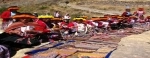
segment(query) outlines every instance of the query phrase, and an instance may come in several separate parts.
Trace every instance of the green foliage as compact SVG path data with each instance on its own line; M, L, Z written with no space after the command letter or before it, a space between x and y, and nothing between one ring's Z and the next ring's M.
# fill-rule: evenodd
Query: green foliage
M105 8L103 8L103 10L108 10Z
M39 9L39 10L43 10L49 8L46 6L41 6Z
M0 10L0 14L8 8L5 7L1 7Z
M72 18L70 19L76 18L82 16L82 13L80 12L78 13L72 14L71 16Z
M81 0L79 0L68 0L71 2L77 2Z

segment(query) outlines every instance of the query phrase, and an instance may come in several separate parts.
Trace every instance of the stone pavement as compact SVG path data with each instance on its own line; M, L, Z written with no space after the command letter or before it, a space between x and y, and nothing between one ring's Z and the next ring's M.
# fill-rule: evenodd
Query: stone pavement
M121 39L121 40L117 49L118 50L116 50L111 54L110 58L150 58L150 54L149 56L150 52L150 31L148 31L141 34L137 35L132 35Z

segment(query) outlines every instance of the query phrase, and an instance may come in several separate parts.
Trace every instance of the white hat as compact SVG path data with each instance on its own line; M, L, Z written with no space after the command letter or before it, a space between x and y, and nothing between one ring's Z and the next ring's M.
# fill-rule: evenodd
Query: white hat
M126 9L130 9L130 6L126 6Z
M36 13L38 12L33 12Z

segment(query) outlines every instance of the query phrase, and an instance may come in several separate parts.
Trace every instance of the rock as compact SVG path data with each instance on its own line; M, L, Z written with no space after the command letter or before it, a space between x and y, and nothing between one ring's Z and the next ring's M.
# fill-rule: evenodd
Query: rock
M117 50L116 50L111 54L110 58L150 58L150 56L147 54L150 54L150 52L148 52L150 49L150 45L146 43L150 41L150 36L149 35L150 31L147 32L145 32L141 34L137 35L133 35L126 37L125 37L122 39L121 40L117 48Z
M113 50L112 48L106 47L101 47L103 48L99 48L96 52L103 53L107 53Z
M64 56L69 56L75 53L76 52L78 51L75 49L61 49L56 51L59 55L63 56L66 55Z
M80 53L79 52L78 57L81 58L85 56L87 56L91 58L104 58L106 54L94 53Z

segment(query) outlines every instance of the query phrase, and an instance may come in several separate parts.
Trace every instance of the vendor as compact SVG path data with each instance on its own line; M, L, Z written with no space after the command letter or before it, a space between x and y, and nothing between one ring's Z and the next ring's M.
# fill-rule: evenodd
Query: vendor
M39 32L34 31L34 26L37 24L30 20L36 18L32 15L28 13L24 14L26 13L22 14L16 15L11 18L15 19L18 19L19 21L12 24L7 28L6 29L0 36L1 37L0 41L4 44L5 44L15 47L19 47L19 48L32 46L40 44L39 39L36 37L34 36Z
M7 10L2 13L0 17L3 19L2 24L2 29L4 29L10 24L8 23L12 23L13 22L13 18L12 20L11 17L19 13L17 10L19 10L19 7L17 6L10 6Z
M128 17L132 16L132 14L129 7L128 6L125 10L125 12L123 12L122 16L124 17Z
M77 30L79 33L83 33L81 32L86 33L85 30L86 32L86 25L83 20L84 19L80 19L78 20L77 21Z
M144 20L144 17L145 13L144 8L137 8L139 9L135 12L134 13L135 17L136 15L138 19L137 21Z
M48 15L45 15L37 17L40 19L37 21L36 22L40 25L42 26L38 26L37 25L36 30L38 30L42 32L42 34L40 34L42 39L43 39L43 42L49 41L50 39L50 42L57 41L57 40L61 40L63 38L59 37L61 36L58 31L59 31L59 27L57 23L54 22L56 21L51 20L55 17ZM56 34L56 38L55 36ZM43 33L44 33L44 34L43 35Z
M63 18L68 24L71 18L69 14L66 14Z

